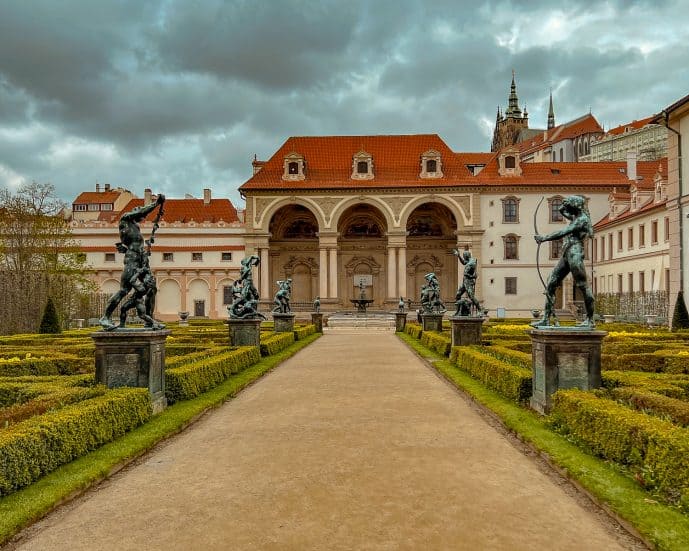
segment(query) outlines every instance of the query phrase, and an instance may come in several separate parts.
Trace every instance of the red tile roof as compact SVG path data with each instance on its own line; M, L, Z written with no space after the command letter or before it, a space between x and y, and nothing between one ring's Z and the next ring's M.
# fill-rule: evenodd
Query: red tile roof
M648 124L652 123L654 117L653 116L643 119L639 120L635 120L611 129L605 135L616 135L623 134L626 130L628 128L636 130L642 128Z
M102 192L82 192L73 202L73 204L87 204L114 203L121 194L121 191L106 191Z
M555 127L531 138L515 144L519 149L522 156L545 148L556 142L566 139L572 139L584 134L595 133L603 133L603 129L593 115L589 113L581 117Z
M455 154L437 134L423 135L337 136L311 137L290 137L266 163L261 170L240 187L240 191L260 189L279 189L356 188L439 186L470 184L472 176L466 167L466 163ZM305 162L305 179L301 181L282 181L284 157L294 152L303 155ZM432 149L438 151L441 155L443 178L420 179L422 153ZM353 156L362 150L372 155L374 179L369 180L351 180ZM481 164L487 156L480 154Z
M164 204L164 214L162 220L169 223L180 222L185 223L192 220L199 223L207 221L212 222L224 221L228 223L238 221L237 211L229 199L211 199L209 204L205 205L203 199L167 199ZM124 208L121 212L128 212L137 207L143 206L145 199L133 198ZM121 213L107 213L107 220L119 218ZM146 220L151 221L156 217L157 209L147 216Z
M609 213L608 213L594 225L594 230L598 230L614 224L621 221L627 220L654 210L654 209L665 210L666 200L656 203L652 201L635 211L631 211L629 208L611 220Z

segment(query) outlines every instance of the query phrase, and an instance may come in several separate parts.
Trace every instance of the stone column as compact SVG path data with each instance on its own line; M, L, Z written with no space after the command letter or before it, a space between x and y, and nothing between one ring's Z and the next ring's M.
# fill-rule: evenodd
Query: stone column
M187 288L188 284L186 271L181 274L179 278L179 282L181 294L180 299L180 307L182 311L190 312L187 302Z
M387 288L387 298L395 298L397 295L397 273L396 266L397 262L396 249L394 246L388 246L387 253L388 251Z
M407 298L407 286L406 255L406 246L400 246L398 250L398 295Z
M270 294L270 273L269 250L266 246L259 249L260 265L260 288L259 293L261 298L265 300Z
M326 298L329 296L328 289L328 251L326 247L320 247L319 252L319 286L318 290L320 298Z
M329 298L338 298L338 280L337 257L337 247L329 248Z
M217 304L217 296L218 292L217 285L217 278L215 272L210 273L209 281L210 305L209 318L214 319L218 317Z

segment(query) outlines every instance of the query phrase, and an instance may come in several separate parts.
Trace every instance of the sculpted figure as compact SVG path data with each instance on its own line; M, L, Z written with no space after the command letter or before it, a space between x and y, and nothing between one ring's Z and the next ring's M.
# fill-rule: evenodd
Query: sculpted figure
M421 287L421 309L423 313L442 313L446 311L445 305L440 298L440 286L436 274L432 272L425 275L426 284Z
M456 306L465 294L476 309L477 313L481 312L480 304L475 297L475 285L477 277L477 260L471 254L469 250L465 250L461 254L457 249L453 249L453 253L464 267L463 279L462 284L457 290L455 299ZM456 315L466 315L464 314L459 314L460 309L458 305Z
M546 298L543 318L531 324L536 327L546 327L551 325L550 320L554 315L555 293L565 277L571 272L575 284L583 293L586 312L586 320L579 325L583 327L594 328L594 298L590 285L588 284L584 260L584 245L586 237L593 238L593 231L590 216L586 208L584 197L577 195L565 197L559 210L570 223L564 228L544 236L538 235L533 236L537 243L559 239L563 239L562 255L549 277L545 292Z
M129 212L122 215L119 222L119 230L120 242L116 244L118 252L124 253L124 267L120 283L120 289L110 298L103 316L99 321L104 330L114 330L117 326L112 323L112 314L123 299L134 289L136 298L132 297L123 307L125 319L127 310L137 305L139 301L143 299L145 318L142 318L147 328L160 329L165 326L151 319L152 308L146 312L145 302L152 285L155 289L155 280L149 266L148 259L150 252L145 249L146 243L141 233L139 224L144 218L158 207L161 207L154 225L153 233L157 229L159 220L162 214L162 207L165 201L165 196L161 194L154 203L136 208ZM148 244L153 242L153 234ZM137 312L141 311L137 306Z
M313 304L314 311L317 313L321 312L320 311L320 297L318 296L316 297L315 298Z
M275 307L273 309L273 313L290 313L291 309L290 305L291 287L292 280L290 279L277 281L278 289L274 298Z
M405 301L403 297L401 295L400 298L398 305L398 308L399 312L404 312L405 308Z
M260 265L260 260L258 256L253 255L243 259L240 264L240 279L235 281L232 288L233 298L232 304L228 307L228 311L230 318L239 319L244 319L259 318L266 319L264 315L258 312L259 294L253 283L252 267Z

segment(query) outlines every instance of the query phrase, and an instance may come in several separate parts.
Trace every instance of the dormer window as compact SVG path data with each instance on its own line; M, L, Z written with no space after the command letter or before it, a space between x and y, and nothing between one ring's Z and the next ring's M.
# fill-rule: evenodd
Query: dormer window
M514 156L510 155L505 157L505 168L508 169L514 169L516 164Z
M354 155L352 165L352 172L351 179L374 179L373 168L373 162L371 154L368 153L363 150Z
M303 156L295 152L293 152L284 157L283 172L282 179L290 181L305 180L305 162Z
M498 172L500 176L521 176L522 172L520 164L519 151L515 148L510 148L501 154L498 159Z
M421 157L421 169L420 178L443 178L442 167L442 161L440 153L437 151L432 149L423 153Z

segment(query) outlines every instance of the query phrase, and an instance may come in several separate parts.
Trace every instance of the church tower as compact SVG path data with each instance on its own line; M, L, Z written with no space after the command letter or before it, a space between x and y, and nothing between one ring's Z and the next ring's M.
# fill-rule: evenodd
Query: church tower
M552 89L550 92L549 107L547 123L547 129L549 130L555 127L555 119L553 106Z
M497 151L507 146L517 143L519 132L523 129L528 129L528 115L525 110L523 114L520 108L516 88L515 75L513 71L509 97L508 98L508 106L503 117L500 113L500 109L498 107L498 114L491 147L491 151Z

